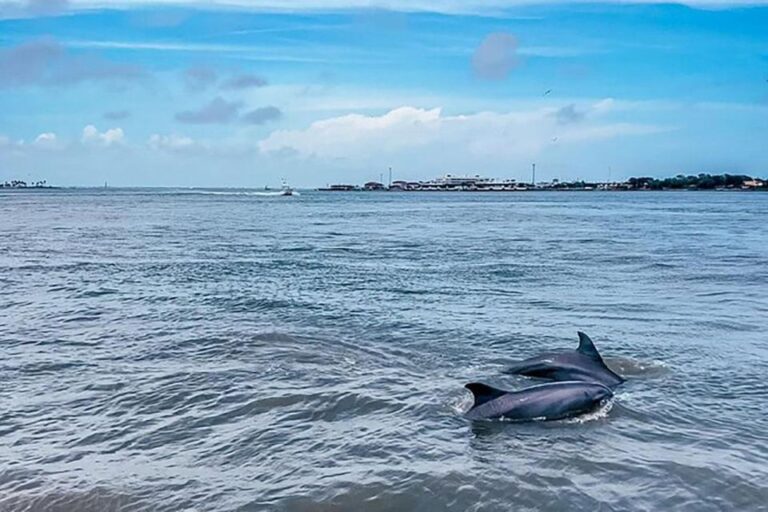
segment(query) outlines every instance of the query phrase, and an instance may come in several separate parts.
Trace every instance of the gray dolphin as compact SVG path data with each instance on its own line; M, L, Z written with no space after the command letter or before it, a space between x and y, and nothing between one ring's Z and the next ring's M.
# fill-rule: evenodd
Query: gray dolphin
M579 340L579 347L574 351L570 350L546 353L515 363L503 373L515 374L558 381L581 381L598 382L613 389L625 380L607 367L591 339L584 332L578 332Z
M610 388L595 382L567 381L542 384L518 391L505 391L480 383L471 383L464 386L474 394L474 406L464 415L471 420L501 418L519 421L546 420L557 420L571 417L591 411L598 407L603 400L611 398L613 394Z

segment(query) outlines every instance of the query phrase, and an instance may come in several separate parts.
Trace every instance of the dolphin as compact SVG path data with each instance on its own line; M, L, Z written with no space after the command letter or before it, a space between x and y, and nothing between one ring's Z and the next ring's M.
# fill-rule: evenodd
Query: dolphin
M555 420L576 416L596 409L603 400L611 398L613 394L610 388L595 382L566 381L541 384L517 391L505 391L480 383L469 383L464 386L472 392L474 399L474 405L465 415L469 420L502 418L516 421Z
M520 375L558 381L581 381L598 382L612 389L625 381L622 377L610 370L604 362L591 339L584 332L578 332L579 340L579 347L574 351L562 351L545 353L516 363L503 372Z

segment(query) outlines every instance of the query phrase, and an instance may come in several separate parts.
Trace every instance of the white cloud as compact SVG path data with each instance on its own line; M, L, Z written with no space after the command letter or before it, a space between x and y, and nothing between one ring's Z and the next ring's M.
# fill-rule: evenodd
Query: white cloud
M606 98L597 102L592 105L592 110L596 113L601 114L612 110L616 108L616 101L612 98Z
M55 133L51 132L43 132L38 135L30 142L20 139L15 140L7 136L0 135L0 150L4 149L19 152L23 152L27 150L45 150L64 149L65 146Z
M56 134L51 132L45 132L39 134L35 139L33 143L35 147L46 149L59 149L61 146L58 139Z
M83 144L93 145L110 146L121 144L124 142L124 133L121 127L108 129L104 132L99 132L97 128L93 125L87 125L83 130L81 140Z
M168 135L152 134L146 143L152 150L179 151L186 151L194 149L197 147L197 143L190 137L173 134Z
M195 139L188 136L176 134L153 134L146 140L146 147L154 151L163 152L178 155L183 155L199 157L238 158L248 155L253 155L256 151L252 138L248 137L246 133L233 132L229 137L221 139Z
M650 134L668 130L659 126L610 121L603 118L610 109L608 102L602 101L594 105L582 107L582 117L578 120L564 125L558 121L558 108L550 107L501 113L486 112L464 115L445 115L440 108L424 109L406 106L397 108L379 116L351 114L314 122L303 130L277 130L258 143L261 152L276 155L297 155L311 158L368 160L401 154L416 149L424 153L455 156L459 158L498 159L511 159L534 156L557 141L560 146L607 139L622 136Z
M263 152L281 152L288 150L307 156L331 157L353 157L374 144L381 150L395 150L399 148L425 144L435 139L440 121L441 109L437 108L428 110L411 107L400 107L380 116L367 116L359 114L351 114L314 122L305 130L277 130L259 143L259 149Z

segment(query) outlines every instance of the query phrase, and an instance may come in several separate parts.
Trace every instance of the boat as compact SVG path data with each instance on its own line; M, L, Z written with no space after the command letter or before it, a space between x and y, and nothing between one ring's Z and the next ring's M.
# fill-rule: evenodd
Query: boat
M291 187L287 185L285 180L283 180L282 183L281 192L280 190L280 195L285 196L290 196L294 195L294 191Z

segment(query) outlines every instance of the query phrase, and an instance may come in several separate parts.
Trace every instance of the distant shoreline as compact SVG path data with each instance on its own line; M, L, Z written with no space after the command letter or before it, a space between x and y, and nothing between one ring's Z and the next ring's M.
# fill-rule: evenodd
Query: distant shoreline
M6 187L0 186L0 191L29 191L52 190L59 190L65 187L50 186L28 187ZM77 186L73 188L78 188Z
M609 192L656 191L663 192L678 191L693 192L697 191L738 192L768 191L768 180L744 175L727 174L713 175L703 173L698 175L679 175L668 178L634 177L621 181L593 182L581 180L562 182L557 179L547 182L522 182L515 179L502 179L481 177L480 175L462 176L447 174L442 177L425 181L407 181L401 180L391 181L386 185L379 182L368 182L363 185L343 184L327 185L326 187L297 189L306 191L310 190L335 193L342 192L438 192L455 193L460 192L483 193L538 192ZM0 191L47 191L51 190L74 189L97 191L131 190L198 191L232 191L251 192L271 190L267 188L253 187L203 186L199 187L167 186L148 187L144 186L119 187L95 186L77 186L65 187L49 185L45 180L28 183L21 180L0 181Z
M548 193L566 193L615 192L619 193L646 192L715 192L720 193L731 192L735 193L768 192L768 187L760 188L746 188L704 189L700 188L680 189L563 189L542 188L507 191L448 190L385 190L375 191L359 189L344 191L313 188L295 188L294 190L301 192L313 192L333 194L343 193L350 194L395 193L405 193L409 194L420 193L434 194L438 193L451 194L506 194L543 192ZM261 192L264 188L254 187L203 187L144 186L114 187L106 188L95 186L59 186L55 187L0 188L0 193L42 193L48 191L99 191L103 192L116 191L149 191L153 190L162 191L202 190L232 192L238 191L245 192Z
M700 188L678 189L671 188L659 189L596 189L574 188L532 188L520 190L385 190L367 190L363 189L347 190L331 190L326 188L308 189L302 190L310 190L318 192L339 193L371 193L375 192L384 193L445 193L449 194L464 193L478 193L482 194L503 193L557 192L618 192L622 193L633 192L768 192L768 187L762 187L760 188L733 188L711 189Z
M720 175L701 174L697 175L678 175L671 178L633 177L623 181L592 182L581 180L565 182L555 179L549 182L535 182L535 172L530 182L519 182L515 179L501 179L483 177L479 175L469 176L460 176L449 174L427 181L406 181L402 180L392 181L387 185L380 182L368 182L363 185L341 184L330 185L316 190L331 192L378 191L427 192L519 192L542 191L616 191L651 190L657 191L672 190L684 190L688 191L707 190L723 191L732 190L768 190L768 184L766 180L745 175L724 174Z

